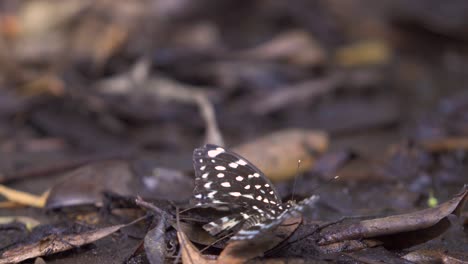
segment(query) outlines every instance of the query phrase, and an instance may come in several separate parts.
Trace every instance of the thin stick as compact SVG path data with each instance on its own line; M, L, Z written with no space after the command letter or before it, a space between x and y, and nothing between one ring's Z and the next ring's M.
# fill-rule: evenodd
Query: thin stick
M176 207L176 218L177 232L182 232L180 225L179 211L179 207ZM189 252L186 247L187 245L185 243L181 243L181 246L183 246L187 253L188 258L189 256L190 262L190 263L194 263L194 262ZM176 259L176 261L179 261L179 259ZM182 254L183 253L179 254L182 255Z
M198 207L190 207L181 211L180 212L181 214L187 211L197 208Z
M218 239L209 245L208 245L200 250L200 253L204 252L206 250L215 244L219 242L232 235L230 232L229 234L227 234Z

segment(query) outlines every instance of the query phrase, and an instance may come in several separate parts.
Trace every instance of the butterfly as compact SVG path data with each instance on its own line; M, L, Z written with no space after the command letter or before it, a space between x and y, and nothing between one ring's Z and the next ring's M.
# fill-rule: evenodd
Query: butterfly
M298 203L290 202L282 203L278 193L268 178L254 165L246 159L235 153L217 145L208 144L203 147L195 149L193 153L193 161L195 172L195 186L192 202L197 207L212 207L231 211L231 214L204 225L203 228L213 236L240 226L239 230L232 236L230 240L240 240L253 239L263 233L279 226L285 219L300 216L304 209L314 206L318 199L316 194Z

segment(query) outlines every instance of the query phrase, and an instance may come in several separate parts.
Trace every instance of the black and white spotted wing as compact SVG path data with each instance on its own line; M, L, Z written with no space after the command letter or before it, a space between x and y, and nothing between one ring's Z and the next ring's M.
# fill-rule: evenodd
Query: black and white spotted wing
M196 178L193 203L197 206L206 207L218 207L237 208L240 212L236 214L226 216L205 225L205 229L214 235L242 224L241 228L231 239L235 240L251 239L265 231L279 225L284 219L297 215L305 208L314 204L318 197L313 196L297 204L283 204L272 184L258 168L244 158L235 153L215 145L209 144L194 150L193 157Z
M230 207L240 207L245 209L245 211L253 211L275 215L279 214L282 209L281 202L277 193L273 188L272 184L259 169L242 157L235 153L218 146L209 144L194 150L193 157L196 179L194 193L194 201L197 206L208 206L227 205Z
M307 208L311 208L315 205L319 198L318 196L314 195L296 204L288 204L286 209L279 215L273 218L265 218L258 214L251 217L246 220L242 227L231 239L234 240L241 240L252 239L259 236L264 233L279 226L282 222L289 218L294 217L300 216L303 211Z

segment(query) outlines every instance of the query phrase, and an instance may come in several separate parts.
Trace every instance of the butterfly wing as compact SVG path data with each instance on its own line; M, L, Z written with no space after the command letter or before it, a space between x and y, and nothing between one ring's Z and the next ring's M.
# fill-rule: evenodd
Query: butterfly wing
M215 221L208 223L203 226L204 229L214 236L224 231L229 230L235 227L241 223L245 220L244 215L246 214L233 214L235 215L225 216Z
M280 213L281 201L277 193L272 184L259 169L246 159L233 152L216 145L207 144L203 147L195 149L193 155L193 162L196 176L194 194L192 202L197 206L210 207L215 207L242 208L244 212L265 213L263 214L275 215Z
M264 234L271 231L280 225L284 221L289 218L293 217L297 217L301 215L304 210L314 207L319 198L316 194L308 198L307 198L283 211L281 214L276 217L271 218L265 218L258 214L247 219L242 227L230 240L253 240L258 237L260 237Z

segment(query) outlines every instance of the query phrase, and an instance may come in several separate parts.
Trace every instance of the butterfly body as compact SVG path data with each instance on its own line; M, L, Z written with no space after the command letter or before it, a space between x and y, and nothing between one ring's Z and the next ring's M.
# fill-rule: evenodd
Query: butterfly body
M283 203L270 181L258 168L241 156L220 146L208 144L203 147L195 149L193 155L193 162L196 175L193 204L200 207L212 207L222 209L238 209L239 213L223 217L204 226L207 231L214 235L241 225L240 229L231 239L236 240L251 239L258 236L261 232L275 227L288 217L296 216L301 213L306 206L312 206L317 200L318 196L312 196L297 204L289 203Z

